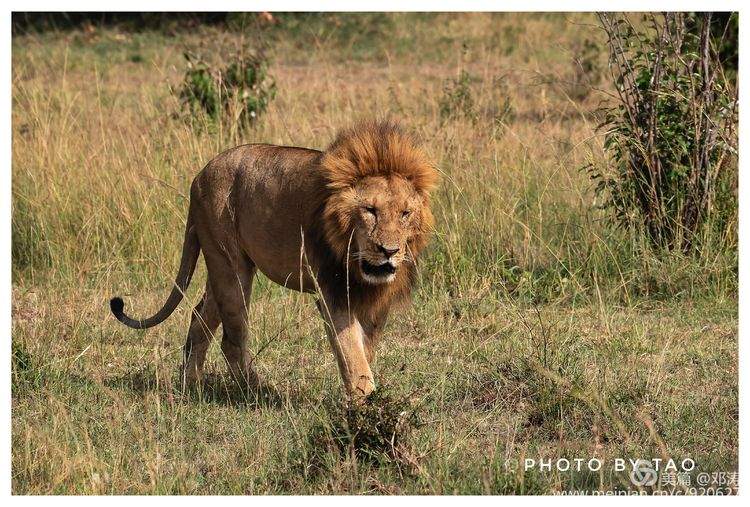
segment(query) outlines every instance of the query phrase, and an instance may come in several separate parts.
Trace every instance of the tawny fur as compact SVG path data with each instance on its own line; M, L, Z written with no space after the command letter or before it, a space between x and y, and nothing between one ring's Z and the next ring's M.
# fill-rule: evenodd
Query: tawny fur
M326 240L338 261L345 263L353 226L352 217L356 208L353 186L362 178L376 176L388 177L399 176L409 181L422 198L418 232L408 240L409 253L415 260L426 245L434 223L430 208L429 195L437 184L438 176L436 169L413 136L406 133L395 123L390 121L367 121L342 131L324 152L320 165L329 192L325 197L323 220ZM400 304L408 300L415 277L413 266L399 272L395 280L388 285L359 287L350 282L348 302L357 312L374 315L393 304Z
M430 211L429 194L437 184L438 176L434 166L412 136L405 133L392 121L364 122L352 128L342 131L325 151L321 161L321 169L331 193L327 197L324 214L326 237L329 244L339 257L344 257L351 231L352 197L352 187L359 180L368 176L400 176L411 182L424 201L422 220L422 234L412 239L410 246L416 256L423 249L433 225L433 217Z
M246 346L249 297L253 277L258 269L275 282L290 289L318 293L321 309L347 392L366 394L375 388L369 363L374 356L374 347L391 307L408 299L416 274L415 260L425 246L433 224L428 195L437 182L437 172L416 141L392 122L365 122L340 133L326 151L258 144L240 146L224 152L208 163L193 182L181 264L174 289L161 310L148 319L139 320L126 316L122 300L114 297L110 306L117 319L131 327L142 329L161 323L174 311L188 285L199 253L203 253L208 272L206 292L196 308L185 348L185 379L200 379L208 344L220 322L224 327L222 350L233 374L252 379L252 362ZM379 210L367 212L376 200Z

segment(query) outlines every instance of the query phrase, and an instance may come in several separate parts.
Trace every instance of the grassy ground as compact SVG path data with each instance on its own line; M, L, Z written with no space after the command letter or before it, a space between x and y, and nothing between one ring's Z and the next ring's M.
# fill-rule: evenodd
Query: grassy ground
M582 166L605 163L594 111L607 90L605 50L588 57L603 70L582 75L577 66L587 41L603 42L589 15L399 15L288 17L261 32L270 49L279 95L253 132L195 129L186 124L173 92L184 72L183 48L236 45L238 33L206 28L170 35L98 29L13 37L13 335L12 484L14 493L549 493L572 489L629 489L629 477L605 465L600 473L523 470L523 458L693 458L702 472L737 470L737 258L735 241L700 258L653 255L638 235L614 230L603 220ZM202 396L182 391L176 371L191 309L206 277L199 271L185 302L168 322L145 333L126 329L109 315L108 297L122 292L143 315L161 304L178 263L190 180L213 155L236 144L257 141L323 148L338 129L358 118L384 114L399 118L422 137L444 175L435 199L436 235L422 262L420 285L411 308L391 320L375 366L376 380L395 396L406 397L422 422L410 432L399 457L371 462L316 445L313 435L338 417L330 405L343 396L337 371L310 298L282 290L260 277L253 293L250 346L266 384L260 393L243 393L225 382L218 346L210 351L208 387ZM585 91L591 83L604 91Z

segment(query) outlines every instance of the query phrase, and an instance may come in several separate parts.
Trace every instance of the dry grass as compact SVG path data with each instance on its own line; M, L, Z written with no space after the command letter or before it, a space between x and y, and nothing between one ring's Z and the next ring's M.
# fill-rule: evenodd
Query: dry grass
M737 470L737 256L732 248L701 258L652 256L643 238L609 230L596 209L582 165L604 163L593 110L603 96L595 92L582 101L569 98L575 49L583 38L601 40L588 15L399 15L388 16L375 32L360 36L356 18L343 18L337 31L317 22L269 29L278 95L255 130L243 135L227 127L215 132L192 131L179 116L179 104L169 90L182 77L182 45L231 44L238 34L203 28L192 34L122 33L114 29L14 37L13 44L13 489L15 493L538 493L569 489L626 487L626 475L523 472L512 466L524 457L659 457L665 448L673 457L692 457L703 472ZM223 149L251 140L322 148L340 127L372 114L399 117L423 138L445 176L435 202L437 234L423 261L420 286L411 309L391 321L375 367L376 376L415 400L426 424L412 434L410 470L330 457L326 475L309 474L295 466L310 450L308 434L326 415L326 405L342 396L334 363L311 300L258 280L251 312L252 346L267 387L251 396L226 387L217 346L210 352L211 388L202 398L182 391L176 372L191 305L199 296L205 275L196 276L187 300L168 322L144 334L126 329L109 316L107 298L123 291L144 314L161 304L178 261L189 183L202 165ZM439 111L447 80L456 78L468 71L473 107L448 118ZM508 99L513 115L501 114Z

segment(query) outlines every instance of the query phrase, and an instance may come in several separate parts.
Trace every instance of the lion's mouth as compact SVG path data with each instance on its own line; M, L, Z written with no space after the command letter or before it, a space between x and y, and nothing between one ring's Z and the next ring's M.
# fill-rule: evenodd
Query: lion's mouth
M395 274L396 268L392 263L387 261L379 265L373 264L365 260L361 260L361 270L366 280L379 282L384 281L390 281Z

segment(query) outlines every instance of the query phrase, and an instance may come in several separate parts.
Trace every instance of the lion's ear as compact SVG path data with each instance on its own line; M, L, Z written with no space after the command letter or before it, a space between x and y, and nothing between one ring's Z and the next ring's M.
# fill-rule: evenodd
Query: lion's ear
M427 174L423 175L420 187L421 191L421 194L427 198L429 198L432 193L438 186L440 182L440 178L439 174L434 165L430 161L429 166L430 168Z
M416 257L425 247L434 228L434 218L429 205L429 199L425 196L422 200L422 205L419 211L419 220L418 227L415 233L409 241L409 248L411 249L412 255Z
M421 231L425 234L429 234L433 231L434 227L434 217L431 211L430 203L428 198L425 198L423 203L422 210L422 218L420 226Z

